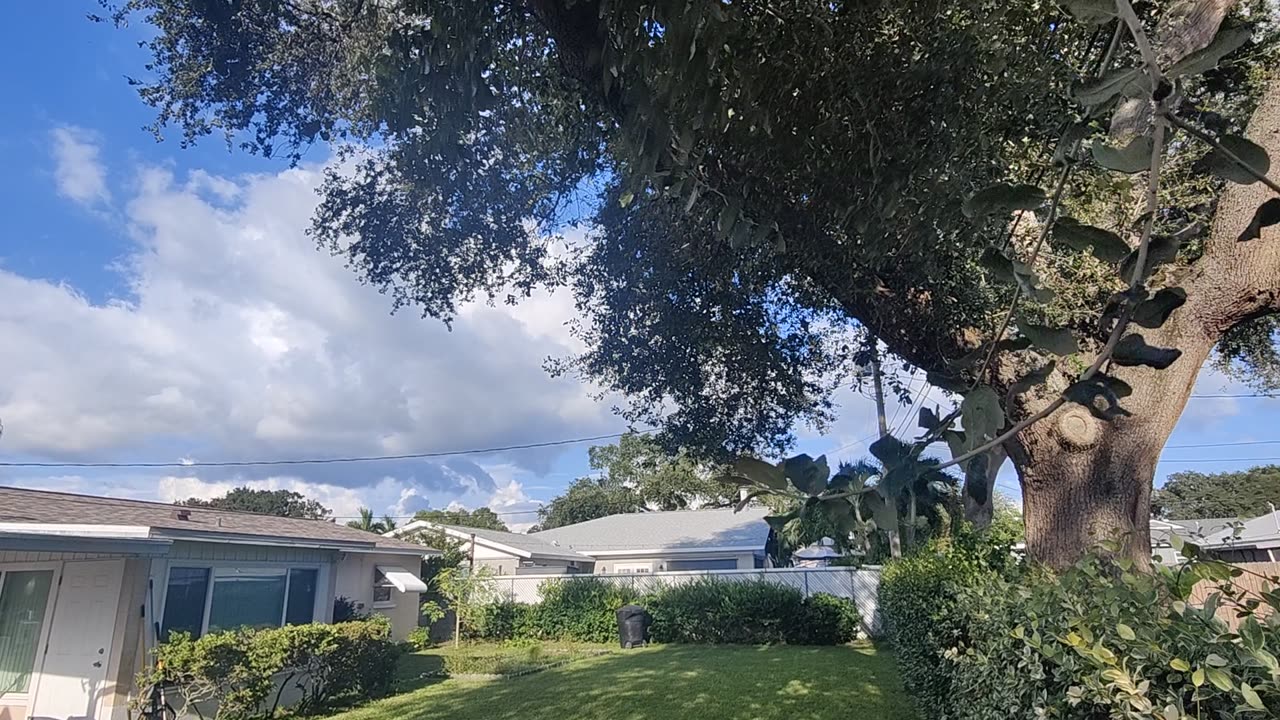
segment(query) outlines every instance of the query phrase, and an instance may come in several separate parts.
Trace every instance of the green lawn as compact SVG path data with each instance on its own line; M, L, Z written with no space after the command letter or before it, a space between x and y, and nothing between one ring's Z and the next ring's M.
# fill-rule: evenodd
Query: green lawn
M402 669L401 694L334 716L332 720L659 720L690 717L699 720L821 720L852 717L915 720L910 701L901 687L891 654L871 647L817 647L665 646L625 652L616 652L515 679L477 682L415 680L416 670L438 666L439 660L430 654L408 656Z

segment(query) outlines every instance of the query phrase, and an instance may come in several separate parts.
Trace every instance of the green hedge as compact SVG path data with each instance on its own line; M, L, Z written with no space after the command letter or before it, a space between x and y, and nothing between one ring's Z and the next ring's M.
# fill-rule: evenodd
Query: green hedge
M965 564L940 553L927 559L913 558L886 569L882 585L882 611L894 620L890 627L904 679L926 716L956 720L992 720L1008 718L1210 718L1219 719L1280 717L1280 612L1260 622L1249 612L1259 605L1280 611L1280 593L1271 592L1250 601L1228 585L1231 578L1242 570L1217 562L1191 562L1179 568L1158 567L1142 573L1127 563L1091 557L1061 574L1035 570L1007 576L990 572L965 573ZM1185 602L1193 586L1203 580L1226 583L1202 608ZM1232 630L1213 611L1226 603L1243 619L1238 630ZM934 591L933 600L906 601L907 592ZM922 613L921 620L908 620L905 614L912 608Z
M542 587L543 602L533 605L510 602L493 603L479 610L464 629L464 637L489 641L520 639L561 640L610 644L617 641L616 610L631 602L646 607L652 615L651 640L662 643L766 644L779 643L825 645L846 643L855 638L860 628L860 618L853 602L828 595L817 595L806 600L797 589L764 582L738 582L704 579L693 583L670 587L641 598L629 590L591 577L549 582Z
M302 695L292 708L295 713L304 714L383 695L390 689L401 650L391 641L389 620L380 616L366 620L332 624L311 624L260 630L241 630L209 634L194 640L184 633L176 634L156 649L153 669L139 677L139 687L146 688L158 682L168 683L184 705L216 705L216 719L237 720L273 716L285 693L298 692ZM146 704L145 693L139 693L138 704Z

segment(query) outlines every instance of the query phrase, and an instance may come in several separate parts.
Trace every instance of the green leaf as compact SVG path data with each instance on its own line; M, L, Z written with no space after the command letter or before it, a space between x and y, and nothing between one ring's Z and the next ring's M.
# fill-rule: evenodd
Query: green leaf
M747 246L751 241L753 228L751 222L744 218L735 224L729 238L731 250L740 250Z
M1149 88L1149 81L1141 68L1118 68L1109 72L1102 77L1078 86L1073 93L1078 101L1087 106L1099 106L1122 94L1138 94L1134 91L1145 86Z
M1132 641L1136 639L1136 633L1130 626L1124 623L1118 623L1116 627L1117 634L1123 639L1128 641Z
M1000 406L998 394L990 386L980 385L965 395L961 405L961 417L967 439L971 449L979 446L988 440L995 438L1005 423L1004 413Z
M979 263L993 279L1004 283L1013 284L1017 282L1015 275L1012 261L1000 251L992 247L986 247L979 258Z
M766 516L765 520L772 530L780 534L788 523L798 518L801 510L797 509L782 515L774 515Z
M1132 250L1118 235L1105 229L1081 223L1073 218L1063 217L1058 219L1053 228L1053 236L1056 241L1081 252L1090 252L1099 259L1105 262L1114 263L1121 262Z
M1074 336L1069 330L1038 325L1018 320L1017 325L1019 331L1031 341L1034 347L1044 350L1059 356L1069 356L1079 351L1078 344Z
M1190 670L1190 664L1185 660L1181 658L1174 658L1169 663L1170 667L1175 670L1181 672L1186 672Z
M734 199L727 202L720 214L717 223L717 239L723 240L729 237L739 217L741 208L741 200Z
M1231 663L1225 658L1215 653L1210 653L1205 659L1205 663L1212 667L1225 667Z
M1056 368L1056 361L1052 360L1046 364L1039 368L1030 372L1012 384L1010 388L1011 395L1015 397L1024 393L1034 387L1043 383Z
M1241 693L1246 703L1251 707L1258 710L1265 710L1266 707L1256 691L1246 682L1242 682L1240 688Z
M1142 275L1145 280L1157 266L1174 261L1177 257L1180 245L1178 238L1173 236L1160 235L1151 237L1148 244L1148 252L1146 264ZM1132 278L1133 271L1136 265L1138 251L1136 247L1125 260L1121 263L1120 270L1121 277L1127 282Z
M1061 0L1062 4L1075 19L1081 22L1100 25L1106 23L1116 17L1117 12L1115 3L1108 0Z
M783 469L786 477L796 489L805 494L811 496L818 495L826 489L829 473L829 469L825 456L821 456L815 460L806 454L802 454L788 459L783 462Z
M1152 329L1161 327L1173 311L1185 304L1187 297L1186 291L1177 287L1161 289L1151 298L1139 304L1135 309L1132 321L1142 327Z
M1052 161L1055 166L1061 166L1079 161L1080 157L1078 143L1089 137L1092 131L1086 123L1074 123L1069 125L1056 145Z
M1014 185L1010 184L997 184L982 189L965 199L961 208L964 215L970 219L993 214L1007 214L1015 210L1033 210L1041 206L1046 200L1045 190L1037 186L1025 184Z
M932 430L941 424L941 420L933 410L927 407L921 407L919 411L919 416L918 423L919 427L925 430Z
M1233 135L1226 135L1218 138L1218 143L1260 174L1266 175L1270 168L1270 159L1265 149L1244 137ZM1216 149L1204 158L1204 165L1207 170L1234 183L1247 185L1259 181L1256 176L1242 168L1225 154Z
M1118 396L1114 389L1106 381L1099 379L1106 376L1096 375L1090 379L1077 382L1068 387L1064 394L1067 399L1083 406L1099 419L1110 421L1120 417L1125 417L1132 414L1120 406Z
M901 465L911 459L913 449L908 444L891 435L886 435L873 442L868 448L871 453L887 470Z
M1201 668L1197 668L1192 674L1192 682L1196 687L1200 687L1204 685L1206 677L1205 669Z
M622 194L619 198L619 204L622 208L626 208L631 204L635 197L633 192L627 191Z
M969 386L959 377L931 371L926 372L926 381L931 385L951 393L961 394L967 391Z
M1143 337L1136 334L1132 334L1125 337L1117 344L1111 358L1117 365L1126 366L1146 366L1158 369L1166 369L1182 355L1182 350L1167 348L1159 348L1148 345Z
M1248 26L1223 27L1207 46L1189 54L1168 69L1165 76L1171 80L1184 76L1199 74L1216 67L1222 58L1239 48L1252 38L1252 28Z
M735 461L732 468L734 474L748 479L758 484L774 490L785 490L787 486L786 478L783 467L754 458L742 457Z
M1122 148L1114 148L1095 141L1090 149L1095 161L1101 166L1114 171L1125 173L1135 173L1149 169L1153 148L1153 139L1148 134L1134 138Z
M1230 675L1221 669L1211 667L1204 670L1205 674L1210 683L1224 691L1229 691L1234 688L1234 684Z
M1237 239L1238 243L1260 238L1262 228L1273 226L1280 222L1280 198L1271 198L1258 207L1250 223Z

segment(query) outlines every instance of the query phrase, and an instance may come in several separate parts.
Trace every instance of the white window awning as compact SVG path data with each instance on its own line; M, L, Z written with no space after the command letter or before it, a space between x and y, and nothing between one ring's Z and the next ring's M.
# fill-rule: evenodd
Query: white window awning
M378 571L382 573L388 582L401 592L415 592L419 593L427 591L427 586L417 575L397 566L377 566Z

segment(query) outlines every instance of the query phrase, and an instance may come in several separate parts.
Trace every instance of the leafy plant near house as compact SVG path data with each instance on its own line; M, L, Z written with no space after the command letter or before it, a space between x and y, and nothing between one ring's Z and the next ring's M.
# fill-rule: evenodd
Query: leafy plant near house
M491 568L481 567L472 569L459 567L445 567L436 574L431 589L444 600L444 606L433 600L424 601L420 609L422 614L434 622L444 617L446 609L454 611L456 617L455 645L461 640L460 627L471 625L482 608L496 600L492 582L493 572Z
M1275 653L1280 641L1280 589L1249 596L1231 581L1250 571L1216 561L1197 559L1194 546L1181 548L1193 558L1177 568L1159 567L1152 573L1138 572L1129 559L1116 559L1114 544L1057 575L1040 570L998 574L961 548L942 548L886 567L881 587L881 604L907 685L926 716L959 720L992 720L1007 718L1234 718L1273 717L1280 713L1280 670ZM1216 588L1199 607L1188 601L1194 586L1210 582ZM1221 607L1240 620L1236 628L1225 623Z
M193 640L187 633L177 633L155 650L154 666L138 678L138 687L148 687L161 682L168 684L182 701L178 716L212 710L218 720L245 720L275 717L287 692L299 698L292 708L295 713L308 714L336 705L378 697L389 691L400 651L390 638L390 622L382 617L375 618L332 625L311 624L259 630L240 630L208 634ZM139 696L137 703L144 704L148 698Z

